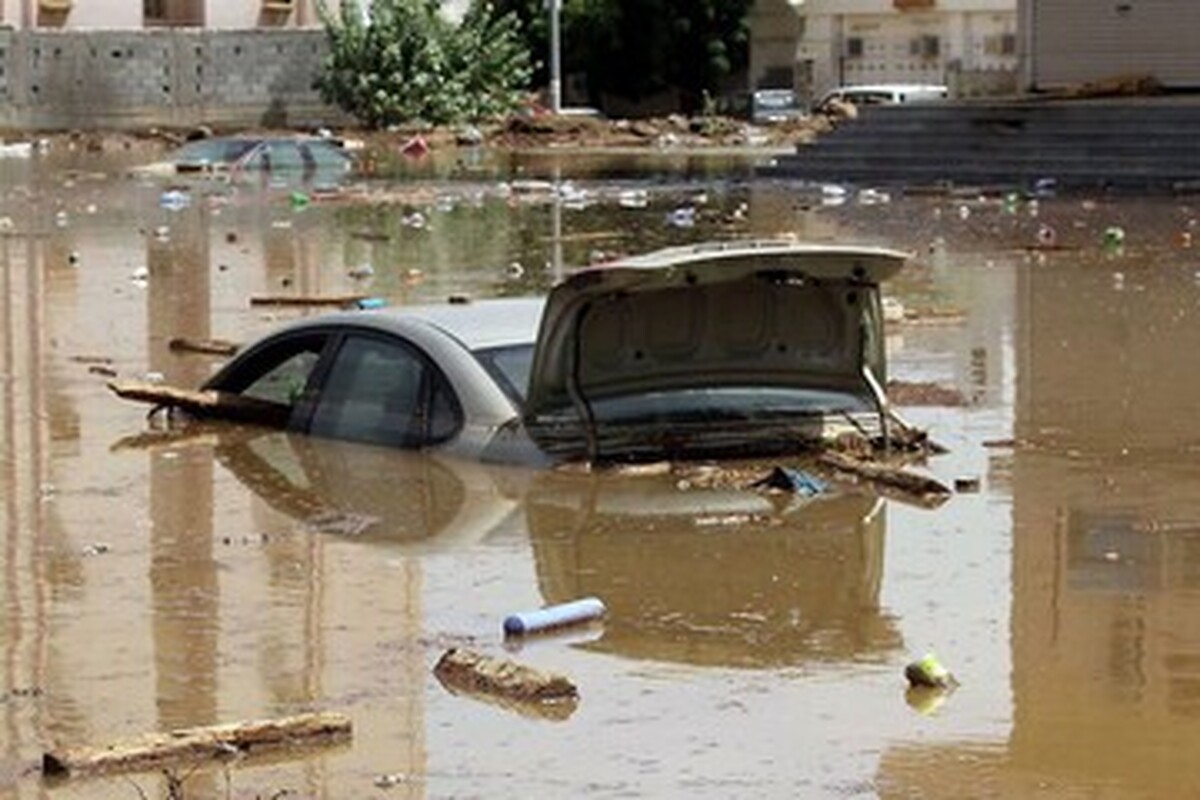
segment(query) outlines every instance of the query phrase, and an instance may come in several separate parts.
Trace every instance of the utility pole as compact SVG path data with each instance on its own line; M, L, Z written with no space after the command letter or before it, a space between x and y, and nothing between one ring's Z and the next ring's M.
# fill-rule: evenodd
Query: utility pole
M562 109L561 54L560 20L561 0L547 0L550 13L550 87L549 85L551 111L556 115L560 113Z

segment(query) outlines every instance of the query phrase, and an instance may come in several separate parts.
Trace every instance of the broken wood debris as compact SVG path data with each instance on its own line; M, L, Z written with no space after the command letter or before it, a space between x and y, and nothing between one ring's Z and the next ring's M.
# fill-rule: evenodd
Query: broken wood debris
M824 452L817 457L818 463L836 472L873 483L883 489L896 492L904 499L908 499L925 506L938 506L951 496L951 490L937 480L882 463L864 461L837 452Z
M256 424L276 428L285 428L292 410L287 406L255 398L213 390L191 390L143 381L108 381L107 386L113 393L123 399L150 404L157 407L179 408L201 417L219 418Z
M367 295L359 294L342 295L266 295L250 297L250 306L305 306L350 308L367 299Z
M183 352L214 355L229 356L234 355L240 347L235 343L219 339L192 339L184 337L171 338L168 344L169 349L176 352Z
M432 671L445 688L453 693L462 693L529 716L560 720L569 717L577 707L579 695L576 686L566 677L560 674L544 672L507 660L492 658L473 651L451 647L441 657Z
M49 777L72 777L81 775L145 770L183 761L206 761L289 747L326 745L348 740L352 734L351 721L345 715L326 712L302 714L273 720L256 720L204 727L189 728L148 735L100 747L62 748L44 753L42 763L43 774Z

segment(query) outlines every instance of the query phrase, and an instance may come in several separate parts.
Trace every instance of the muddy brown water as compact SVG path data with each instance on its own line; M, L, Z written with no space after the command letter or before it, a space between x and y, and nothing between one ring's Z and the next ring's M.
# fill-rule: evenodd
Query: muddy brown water
M701 167L628 163L572 174L572 161L510 161L508 176L563 176L581 190L566 205L498 191L496 174L421 177L373 188L410 193L400 206L321 204L293 210L287 186L188 183L186 209L160 207L166 185L124 177L120 164L69 152L0 165L0 532L0 797L166 797L168 783L155 773L45 784L35 770L42 751L61 745L101 744L146 732L326 709L348 713L356 727L350 746L178 773L187 797L297 797L1180 797L1200 792L1200 623L1200 436L1191 355L1200 345L1200 253L1187 246L1195 215L1185 199L1044 199L1036 205L967 198L847 198L747 180L745 163ZM246 339L297 313L249 307L252 294L366 292L399 303L543 291L558 270L610 255L711 238L775 234L911 248L917 257L889 292L920 313L888 334L892 377L941 382L969 398L962 408L903 410L953 451L927 465L943 481L979 477L983 488L930 511L844 489L805 503L670 476L628 477L539 473L226 426L150 437L142 409L109 397L96 366L134 377L157 371L173 383L198 384L218 361L169 351L171 337ZM443 650L457 644L567 674L581 687L580 706L564 719L538 719L445 691L429 670ZM587 595L602 596L611 611L604 625L507 649L499 634L505 614ZM903 665L932 650L962 681L956 693L937 699L906 697ZM686 204L699 209L694 227L672 226L667 215ZM1031 252L1041 225L1052 225L1058 250ZM1109 226L1125 229L1123 247L1102 244Z

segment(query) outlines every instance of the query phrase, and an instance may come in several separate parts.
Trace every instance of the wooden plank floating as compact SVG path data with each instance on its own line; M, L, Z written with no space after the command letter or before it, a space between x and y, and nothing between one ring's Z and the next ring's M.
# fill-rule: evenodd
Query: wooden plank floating
M567 719L577 707L579 695L576 686L565 676L540 671L511 661L492 658L466 649L452 648L445 652L434 667L434 674L447 689L454 693L462 693L528 716L554 720Z
M951 495L950 489L934 479L885 464L860 460L837 452L827 452L819 455L817 459L818 463L839 473L847 474L872 483L885 490L889 490L898 494L904 499L911 500L925 506L936 506L946 501Z
M237 344L225 340L215 339L192 339L184 337L171 338L168 344L169 349L176 352L182 352L226 356L233 356L239 348Z
M207 761L291 747L308 747L332 744L348 740L352 733L351 721L345 715L326 712L304 714L272 720L246 721L215 726L181 729L163 733L151 734L101 747L81 747L60 749L44 753L42 767L46 777L66 777L154 769L171 763Z
M250 306L297 306L349 308L355 306L361 301L367 299L368 295L358 294L348 295L328 295L316 296L294 295L271 295L250 297Z
M110 390L123 399L164 407L179 408L200 417L217 418L246 422L276 428L286 427L291 411L289 407L260 399L213 390L191 390L155 383L128 380L124 381L109 381L107 385Z

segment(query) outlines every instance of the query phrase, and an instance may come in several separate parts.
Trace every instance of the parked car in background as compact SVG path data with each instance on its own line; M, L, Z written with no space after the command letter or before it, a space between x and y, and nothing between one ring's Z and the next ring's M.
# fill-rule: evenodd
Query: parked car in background
M888 424L880 284L901 268L906 255L885 249L762 241L718 243L673 248L578 272L556 286L548 296L332 314L293 323L244 349L202 388L236 399L242 420L249 404L257 422L318 436L408 448L433 448L487 461L634 460L779 454L798 451L825 437L851 431L884 433ZM220 407L204 406L200 413L219 417Z
M337 140L317 137L274 137L230 136L207 138L188 143L169 155L165 160L141 168L139 172L154 174L231 174L239 172L303 175L341 176L350 169L352 161L348 154Z
M826 93L814 106L814 110L822 110L835 100L852 103L857 106L919 102L933 102L947 99L948 89L943 85L895 83L897 84L874 84L839 87Z
M803 117L806 113L800 106L795 92L790 89L761 89L753 92L751 96L751 121L757 124L769 124L782 122Z

